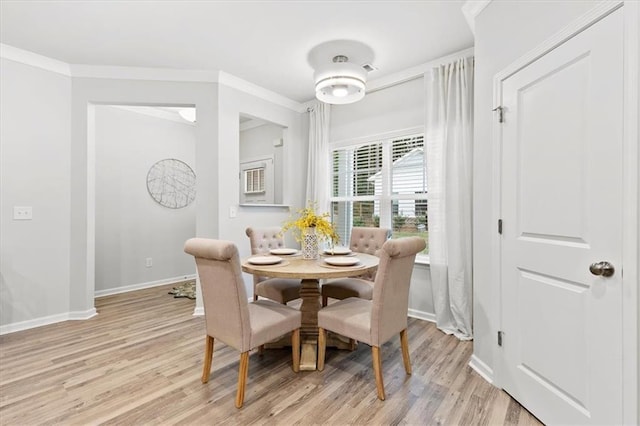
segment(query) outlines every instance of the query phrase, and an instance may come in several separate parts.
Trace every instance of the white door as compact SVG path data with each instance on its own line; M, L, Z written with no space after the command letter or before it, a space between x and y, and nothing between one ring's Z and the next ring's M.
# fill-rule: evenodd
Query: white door
M502 356L501 378L504 389L542 421L551 424L620 424L622 420L622 238L623 15L619 9L502 81L503 124L502 129L501 215L503 223L501 252ZM616 269L612 276L594 275L602 272L602 264L591 273L590 264L608 261Z

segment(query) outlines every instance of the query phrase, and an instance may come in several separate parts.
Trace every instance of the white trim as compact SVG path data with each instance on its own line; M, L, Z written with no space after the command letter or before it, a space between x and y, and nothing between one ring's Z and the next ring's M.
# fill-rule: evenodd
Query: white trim
M426 72L434 68L446 63L452 62L456 60L474 55L474 47L468 48L422 64L373 80L367 83L366 93L368 94L406 82L423 77Z
M71 70L70 65L64 62L44 56L8 45L0 43L0 57L27 65L39 68L56 73L71 77Z
M277 93L235 76L220 70L218 78L219 83L265 100L297 112L303 112L305 109L302 104Z
M70 320L85 320L97 315L96 309L93 308L86 311L76 311L47 316L0 326L0 335L12 333L39 327Z
M640 252L640 204L640 191L638 167L640 160L640 149L639 145L640 130L638 120L640 113L640 4L636 1L625 1L624 6L624 85L623 106L624 110L623 149L623 216L622 259L624 272L622 280L623 290L623 302L622 306L623 326L623 424L638 424L640 420L640 373L639 369L640 345L640 293L638 287L640 275L638 263Z
M194 279L197 277L194 273L190 275L184 275L176 277L171 278L167 278L160 280L129 285L102 290L98 290L94 292L96 298L117 294L139 290L149 288L160 286L182 281Z
M68 313L69 320L84 320L89 319L97 315L98 314L96 309L95 307L85 311L73 311Z
M436 322L436 318L434 313L426 312L414 309L408 309L408 317L414 318L434 323Z
M625 25L624 44L624 132L623 149L624 153L623 212L622 222L623 230L623 263L624 273L622 278L623 298L622 302L623 354L622 366L623 372L623 424L637 424L640 419L640 408L638 404L640 376L638 363L639 349L638 344L640 296L638 289L639 276L638 263L640 252L638 245L640 237L639 211L640 189L637 166L640 159L638 143L639 129L638 119L640 94L639 79L640 60L638 52L640 48L640 6L634 1L615 0L602 2L537 47L515 61L494 76L494 98L493 107L498 106L502 96L501 82L582 31L621 7L624 7ZM493 130L493 152L494 168L492 190L495 196L493 203L493 214L494 224L499 219L501 202L500 179L500 165L502 137L500 128L494 119ZM500 236L495 232L492 242L493 261L492 270L494 282L501 283L500 270ZM503 355L496 344L493 355L496 361L494 378L497 386L501 387L500 375L503 362ZM498 289L499 307L502 312L501 289Z
M355 138L334 141L329 143L329 149L332 150L349 147L374 143L389 139L401 138L411 136L424 135L424 126L417 126L409 128L362 136Z
M468 364L471 368L489 383L493 385L493 370L485 363L481 360L473 353Z
M491 0L467 0L461 9L463 14L472 33L475 35L475 20L478 15L491 3Z
M71 74L74 77L88 78L111 79L137 80L158 81L191 82L218 83L218 71L175 69L162 68L140 67L114 66L74 64L70 64Z
M202 306L198 307L197 307L194 309L193 316L204 316L204 307Z

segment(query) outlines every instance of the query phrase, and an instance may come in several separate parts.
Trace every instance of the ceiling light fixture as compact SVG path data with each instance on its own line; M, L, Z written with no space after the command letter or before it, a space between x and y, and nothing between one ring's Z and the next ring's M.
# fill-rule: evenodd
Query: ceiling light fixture
M361 100L365 95L365 87L367 72L361 67L353 63L348 62L348 57L344 55L338 55L333 58L332 63L327 66L316 70L314 77L315 83L316 96L320 101L331 104L349 104Z

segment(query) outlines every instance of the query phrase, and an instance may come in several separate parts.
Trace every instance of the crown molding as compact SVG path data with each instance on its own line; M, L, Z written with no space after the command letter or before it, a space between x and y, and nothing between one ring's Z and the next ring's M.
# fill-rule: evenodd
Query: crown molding
M371 93L422 77L428 71L444 63L448 63L456 60L474 55L474 48L471 47L425 63L385 76L367 83L367 93Z
M5 44L0 44L0 57L68 76L78 78L124 79L133 80L191 82L219 83L297 112L303 112L304 108L302 104L279 94L237 77L223 71L191 70L160 68L109 66L74 64L70 64Z
M39 68L66 76L71 77L71 70L70 65L64 62L41 55L25 50L8 45L0 43L0 57L27 65Z
M304 109L302 104L275 92L269 90L250 82L220 70L219 75L219 83L246 93L268 101L275 104L279 105L297 112L303 112Z
M473 34L475 35L475 19L480 13L492 0L467 0L462 7L462 11L469 26Z
M160 68L138 67L109 66L70 64L72 77L89 78L116 79L159 81L190 82L218 83L218 71L195 70Z

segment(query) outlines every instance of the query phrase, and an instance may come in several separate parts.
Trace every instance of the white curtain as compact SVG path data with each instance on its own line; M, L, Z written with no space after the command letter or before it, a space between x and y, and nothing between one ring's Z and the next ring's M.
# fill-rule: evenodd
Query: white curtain
M428 220L430 267L437 328L462 340L469 340L473 338L472 323L472 156L473 134L473 78L474 58L466 58L435 68L425 76L426 88L426 145L428 184Z
M329 171L329 135L330 105L318 101L314 106L309 109L309 136L306 196L306 202L311 201L316 202L320 213L329 212L329 184L330 180Z

